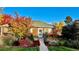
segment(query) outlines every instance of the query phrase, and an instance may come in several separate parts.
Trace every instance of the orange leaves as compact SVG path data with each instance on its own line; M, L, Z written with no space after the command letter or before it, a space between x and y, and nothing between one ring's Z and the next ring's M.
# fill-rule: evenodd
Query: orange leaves
M30 25L29 27L30 23L29 18L21 17L18 18L17 17L15 21L14 19L11 23L12 29L15 34L17 33L18 36L21 37L27 34L28 30L30 27Z
M3 19L3 15L1 13L0 18L0 24L2 24Z
M64 22L58 22L60 23L56 23L55 25L57 29L62 29L63 25L64 27Z
M28 31L28 30L31 26L31 18L22 17L14 18L10 15L2 14L4 15L0 15L0 25L9 24L10 24L11 28L12 26L12 31L16 34L18 34L16 35L20 37L25 35Z
M1 25L10 23L10 20L14 18L10 17L12 16L10 15L2 14L4 15L0 15L0 23Z

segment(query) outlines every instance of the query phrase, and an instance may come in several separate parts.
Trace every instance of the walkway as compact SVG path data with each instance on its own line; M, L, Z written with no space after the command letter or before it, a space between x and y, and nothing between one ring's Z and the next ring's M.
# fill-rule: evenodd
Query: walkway
M48 51L48 49L46 45L44 43L43 39L39 39L40 43L39 49L41 50L39 51Z

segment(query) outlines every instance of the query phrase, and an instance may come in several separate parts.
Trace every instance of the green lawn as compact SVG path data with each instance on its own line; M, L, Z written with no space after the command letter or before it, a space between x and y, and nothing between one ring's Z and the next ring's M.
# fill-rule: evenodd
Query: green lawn
M51 46L47 48L50 50L48 51L79 51L76 49L70 48L62 46Z
M39 48L37 47L31 47L27 48L15 47L11 48L13 47L9 48L0 48L0 51L39 51Z
M6 48L0 48L0 51L39 51L39 47L31 47L27 48L15 47L10 47ZM48 47L48 50L51 51L79 51L76 49L70 48L62 46L52 46Z

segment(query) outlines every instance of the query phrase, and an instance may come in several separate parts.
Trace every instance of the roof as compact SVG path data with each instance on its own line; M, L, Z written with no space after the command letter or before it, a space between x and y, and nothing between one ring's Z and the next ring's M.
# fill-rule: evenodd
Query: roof
M45 27L52 28L53 26L52 25L45 22L39 21L32 21L32 26L35 27Z

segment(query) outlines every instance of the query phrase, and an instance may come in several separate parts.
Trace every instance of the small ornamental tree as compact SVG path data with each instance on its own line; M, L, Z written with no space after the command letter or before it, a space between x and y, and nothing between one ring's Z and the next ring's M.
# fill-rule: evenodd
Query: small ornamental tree
M1 14L0 17L0 25L9 24L11 28L13 33L18 37L22 37L23 36L28 35L28 31L31 26L31 18L22 17L14 18L10 15L5 14Z
M22 37L28 34L28 31L31 25L31 19L23 17L20 17L15 20L12 20L10 23L12 27L12 31L14 32L17 37Z

